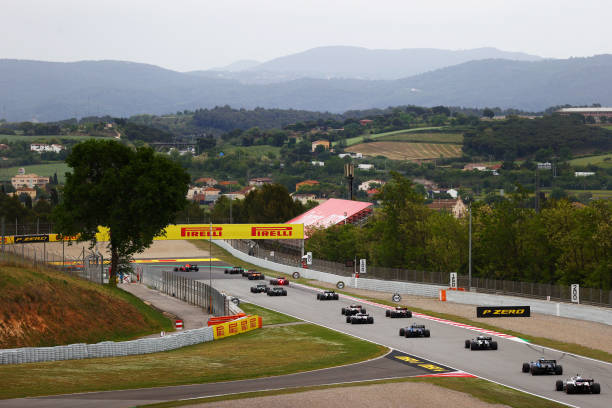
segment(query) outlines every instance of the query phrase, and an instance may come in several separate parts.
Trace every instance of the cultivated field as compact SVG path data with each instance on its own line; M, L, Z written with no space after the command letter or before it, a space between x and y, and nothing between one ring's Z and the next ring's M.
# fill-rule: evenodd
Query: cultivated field
M447 144L396 142L373 142L369 143L361 144L344 149L348 152L357 153L361 153L365 156L383 156L393 160L418 160L454 157L460 157L462 153L460 144Z
M590 164L598 166L604 168L612 168L612 152L607 154L599 155L594 156L584 157L574 159L569 162L572 166L585 166Z
M418 128L406 129L388 132L375 134L366 135L362 135L351 138L346 139L346 146L351 146L363 142L364 138L375 139L383 138L389 136L399 134L404 134L414 132L418 132L430 130L439 130L444 128L442 127L422 127ZM339 142L333 142L332 145L334 146Z
M391 141L412 142L435 143L440 143L463 144L463 134L459 133L420 133L404 132L402 133L397 133L377 138L378 141Z
M8 181L17 174L19 168L24 167L26 174L31 174L33 173L44 177L53 176L54 173L57 173L58 181L62 184L65 180L65 172L69 171L70 167L64 162L55 162L53 163L41 164L33 165L17 166L5 168L0 168L0 181Z

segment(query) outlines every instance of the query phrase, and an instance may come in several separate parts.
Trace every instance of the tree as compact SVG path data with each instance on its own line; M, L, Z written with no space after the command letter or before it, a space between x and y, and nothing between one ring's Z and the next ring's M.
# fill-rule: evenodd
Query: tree
M482 116L484 117L493 118L495 116L495 112L491 109L489 108L485 108L483 111Z
M79 241L91 241L94 245L99 226L109 228L108 248L111 254L111 269L110 284L114 285L120 259L130 258L134 253L141 252L152 243L153 238L161 233L166 226L174 221L175 214L186 206L186 195L190 177L180 166L164 156L156 155L151 148L132 149L115 141L90 140L75 146L65 162L73 169L67 176L61 203L54 209L53 216L58 232L62 235L79 235Z

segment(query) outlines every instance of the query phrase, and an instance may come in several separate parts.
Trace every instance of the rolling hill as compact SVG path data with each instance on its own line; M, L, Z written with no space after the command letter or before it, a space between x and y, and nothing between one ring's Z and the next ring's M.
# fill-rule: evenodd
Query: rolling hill
M237 108L289 108L316 111L342 112L347 110L412 104L426 106L434 105L513 108L531 111L541 111L551 106L566 104L579 105L597 102L606 105L612 105L612 55L601 55L595 57L560 60L518 61L495 59L472 61L397 80L324 79L304 78L278 83L264 84L244 84L236 80L204 77L190 73L181 73L149 65L115 61L90 61L69 63L11 60L0 60L0 117L12 121L32 120L47 121L94 115L128 116L142 113L161 114L207 107L227 105Z

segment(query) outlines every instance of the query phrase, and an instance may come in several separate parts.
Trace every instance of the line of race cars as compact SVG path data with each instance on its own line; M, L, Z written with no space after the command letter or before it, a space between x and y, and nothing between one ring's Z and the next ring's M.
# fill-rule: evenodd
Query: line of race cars
M568 394L588 393L600 394L601 386L592 378L583 378L578 374L565 380L557 380L555 384L555 391L564 391ZM563 367L554 360L541 358L535 361L522 363L522 373L529 373L533 376L540 375L563 375ZM374 317L369 315L364 306L352 304L341 308L341 315L345 316L347 324L374 324ZM259 284L251 288L251 293L265 293L269 296L287 296L287 291L279 286L289 286L289 280L283 277L275 277L268 282L275 287L269 287L265 284ZM489 336L477 336L476 338L465 340L464 347L472 351L481 350L498 350L498 343ZM408 338L419 337L430 338L431 332L422 324L413 324L399 329L399 336ZM239 273L250 280L265 279L264 275L254 270L245 270L240 267L234 267L225 271L225 273L234 274ZM406 307L397 307L385 310L385 316L389 318L412 318L412 312ZM339 300L339 294L332 290L327 290L317 293L316 299L321 301L334 300ZM184 267L194 266L197 272L197 265L188 265Z

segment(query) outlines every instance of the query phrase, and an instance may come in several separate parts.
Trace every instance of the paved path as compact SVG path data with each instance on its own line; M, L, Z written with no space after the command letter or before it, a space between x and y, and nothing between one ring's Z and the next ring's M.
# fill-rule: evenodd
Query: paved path
M73 408L85 406L89 408L120 408L167 401L198 398L209 396L285 388L300 387L363 381L379 379L400 378L428 374L428 370L416 366L403 363L394 358L394 353L386 356L360 363L288 375L237 381L142 389L74 394L45 397L16 399L0 401L0 408L10 407L31 408Z
M120 284L119 288L131 293L146 302L150 304L161 311L166 312L183 320L185 330L200 328L207 325L207 321L210 316L205 310L199 307L188 304L178 299L149 288L144 285L136 283Z

